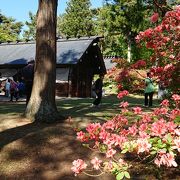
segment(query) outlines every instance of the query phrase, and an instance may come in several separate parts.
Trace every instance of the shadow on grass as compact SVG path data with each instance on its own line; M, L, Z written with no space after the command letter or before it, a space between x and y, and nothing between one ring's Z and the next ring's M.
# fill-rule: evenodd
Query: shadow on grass
M110 95L102 98L102 103L100 107L98 108L94 108L90 107L94 99L90 98L67 98L57 99L56 102L58 110L60 114L61 115L65 117L69 117L75 118L79 117L81 119L84 117L91 117L94 119L98 120L104 118L112 117L113 115L118 113L120 112L120 108L119 106L120 102L125 101L127 101L131 107L139 106L143 108L144 100L143 96L138 97L134 96L132 96L126 97L122 99L118 99L115 95ZM19 103L1 102L0 103L0 115L3 114L10 114L12 115L23 114L23 113L25 109L25 103L23 102ZM158 104L157 100L154 100L154 106L153 108L158 106ZM147 111L152 110L152 108L146 108L143 110Z
M58 109L61 114L62 112L62 115L69 116L77 118L78 117L92 117L93 119L100 120L105 117L106 118L111 117L120 112L120 108L119 106L120 102L125 101L129 102L130 108L137 106L141 107L145 110L143 111L149 111L154 110L152 109L159 106L157 100L154 100L154 105L153 108L149 108L144 108L143 103L144 105L144 98L143 96L139 97L135 97L131 96L130 97L126 97L122 99L121 100L116 97L116 95L109 95L111 96L106 96L102 98L102 103L100 107L99 108L95 107L90 107L93 101L94 100L89 98L83 99L67 99L62 101L58 101L57 104Z

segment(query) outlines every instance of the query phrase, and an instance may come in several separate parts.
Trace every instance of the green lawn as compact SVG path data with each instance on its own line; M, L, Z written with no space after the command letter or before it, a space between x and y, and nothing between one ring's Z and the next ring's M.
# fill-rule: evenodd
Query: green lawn
M143 107L143 103L144 101L143 96L135 95L131 95L121 100L117 99L116 95L110 95L102 98L102 103L100 107L98 108L94 108L90 107L91 103L93 102L93 98L65 98L57 99L57 107L60 114L66 117L81 118L79 119L86 118L92 118L95 120L101 119L101 120L105 118L111 117L115 114L119 113L120 109L118 104L122 101L128 101L130 105L130 107L138 106ZM0 102L0 115L19 115L23 113L25 109L25 102L12 103L6 102ZM154 107L158 106L158 103L156 99L154 101ZM146 111L147 111L151 110L147 108Z

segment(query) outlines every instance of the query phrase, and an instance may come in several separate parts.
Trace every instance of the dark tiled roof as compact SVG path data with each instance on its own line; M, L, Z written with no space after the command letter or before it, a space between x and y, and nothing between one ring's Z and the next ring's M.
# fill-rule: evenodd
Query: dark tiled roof
M78 39L68 39L70 40L61 39L57 41L57 64L77 64L80 59L86 51L93 43L98 41L100 37L94 36L96 37L90 37L88 38L82 37ZM20 42L18 43L6 43L0 44L0 65L7 64L14 64L23 65L27 64L27 62L31 57L35 58L35 42L31 42L25 43Z

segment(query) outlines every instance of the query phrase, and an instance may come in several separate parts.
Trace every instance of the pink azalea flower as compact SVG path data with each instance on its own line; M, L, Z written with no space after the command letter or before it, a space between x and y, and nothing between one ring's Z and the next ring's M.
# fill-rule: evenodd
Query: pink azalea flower
M129 134L132 134L130 135L135 136L138 130L137 131L137 127L138 126L134 125L128 128L129 132Z
M155 164L157 164L160 168L160 165L164 165L168 167L173 167L171 166L177 167L177 164L174 158L174 154L170 152L171 153L164 153L166 152L161 153L160 151L158 158L155 159Z
M113 121L113 123L115 127L115 129L121 128L123 125L127 125L128 124L128 120L123 116L121 114L119 115L114 115L116 116L112 119Z
M76 177L77 175L78 174L83 171L83 170L87 168L87 164L81 159L76 159L78 160L75 160L72 162L73 166L71 169L75 174Z
M140 125L139 130L140 131L145 131L149 128L148 127L147 123L144 123Z
M90 136L90 139L96 139L101 128L101 127L100 123L90 123L92 124L88 124L88 127L87 125L86 129Z
M104 130L106 129L102 128L99 134L99 139L104 140L110 136L110 135L111 134L106 131Z
M142 108L140 107L134 107L133 109L135 114L141 114L142 112Z
M168 57L173 60L174 58L175 60L175 56L172 54Z
M122 114L129 112L129 110L127 109L123 109L121 110Z
M165 121L162 119L161 119L158 121L153 123L151 127L151 133L153 136L157 136L161 137L163 135L167 132L167 129Z
M176 101L180 101L180 95L177 94L173 94L172 97L173 100Z
M119 92L117 96L117 98L121 99L122 98L125 96L126 96L130 93L126 90L122 90L124 91Z
M125 136L127 136L129 134L129 130L123 129L120 133L120 135Z
M151 144L149 143L147 139L138 139L137 141L138 153L137 151L138 155L140 153L146 152L149 152L150 148L151 148Z
M155 26L155 31L160 32L162 32L162 26L160 25L156 27Z
M161 163L159 159L157 157L154 161L155 164L159 167L160 167Z
M173 109L170 114L170 119L174 120L179 114L180 116L180 110L176 109Z
M106 138L103 142L104 144L108 146L109 149L111 149L113 144L116 142L110 137L108 138Z
M114 130L115 129L115 125L113 121L111 120L107 121L107 122L103 124L103 128L105 129L109 129Z
M171 148L175 149L179 150L177 151L180 152L180 138L177 139L174 139L174 143L175 145Z
M172 153L167 153L166 156L166 160L167 162L166 163L168 167L173 167L171 166L177 167L177 164L174 158L174 154Z
M106 156L107 158L111 158L116 154L116 150L112 149L108 149L107 153L106 151Z
M170 121L172 122L167 122L166 126L169 132L174 133L175 131L175 129L177 126L174 122Z
M95 158L91 160L91 164L92 163L94 169L99 170L100 168L100 164L103 162L96 157Z
M140 138L144 139L149 138L151 137L146 133L147 132L139 131L139 134Z
M154 23L157 22L158 18L159 18L159 14L158 13L154 13L150 18L150 21Z
M166 99L162 101L161 104L163 106L168 107L169 105L169 100Z
M120 107L126 108L130 105L129 104L128 102L123 102L125 101L121 102Z
M121 148L123 144L123 143L127 141L127 138L121 135L114 135L115 139L115 146L117 146L117 145Z
M142 119L142 123L147 123L151 122L151 116L148 114L143 114Z
M175 129L175 134L178 136L180 136L180 128L178 129L179 128Z
M153 34L153 30L154 29L150 28L144 31L144 37L150 38Z
M85 135L86 135L84 132L80 131L81 132L77 132L77 139L81 141L82 142L86 141L86 139L87 139Z
M160 108L160 114L167 114L168 110L167 108Z

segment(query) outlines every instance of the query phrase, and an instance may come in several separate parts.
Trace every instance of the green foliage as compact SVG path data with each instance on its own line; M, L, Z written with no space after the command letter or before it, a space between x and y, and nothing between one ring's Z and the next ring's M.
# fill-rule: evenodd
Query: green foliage
M62 34L69 37L88 36L94 35L94 31L93 16L92 12L90 8L90 0L69 0L67 4L67 9L66 7L65 13L58 18L58 30L59 34Z
M15 19L11 17L7 17L4 15L0 13L0 41L3 42L11 41L15 41L19 39L19 37L23 24L22 22L16 22L16 20Z
M27 20L25 23L28 28L27 30L24 30L23 36L24 40L35 40L36 30L36 15L35 15L31 12L29 12L29 17L30 21L28 22Z
M132 59L137 60L135 59L140 59L141 56L137 50L135 42L135 38L139 31L140 31L144 30L147 26L147 18L144 18L146 13L145 4L144 6L143 1L139 0L139 1L132 0L126 1L128 0L113 0L111 1L106 1L109 2L105 4L99 11L99 32L104 35L105 39L104 38L105 41L103 45L104 55L108 55L119 56L123 58L127 58L128 49L128 45L131 49L131 53Z

